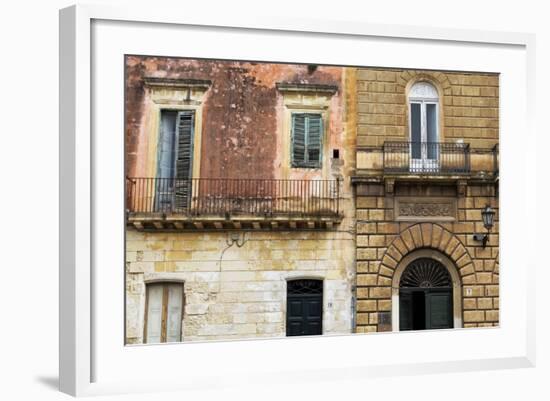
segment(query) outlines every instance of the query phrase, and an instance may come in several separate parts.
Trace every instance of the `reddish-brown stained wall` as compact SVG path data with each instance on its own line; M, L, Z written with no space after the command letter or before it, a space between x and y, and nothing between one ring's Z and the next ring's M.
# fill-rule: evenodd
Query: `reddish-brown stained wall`
M225 61L216 61L157 57L128 56L126 60L127 87L126 94L126 125L127 175L135 175L137 160L146 155L139 154L140 133L147 108L143 77L152 77L211 80L212 84L204 99L202 128L201 177L271 178L276 176L278 118L280 114L281 96L276 87L277 82L337 85L339 89L335 97L337 115L332 113L328 129L330 143L334 143L334 136L342 132L342 82L343 68L322 66L308 69L308 65L302 65Z

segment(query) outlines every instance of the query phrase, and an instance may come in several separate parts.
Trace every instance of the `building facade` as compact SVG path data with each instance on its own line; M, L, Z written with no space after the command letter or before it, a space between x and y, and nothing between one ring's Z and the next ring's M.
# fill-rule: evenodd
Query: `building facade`
M126 60L126 185L127 189L126 272L126 343L131 344L218 339L345 333L353 332L355 271L354 200L350 178L355 168L355 125L347 121L346 68L334 67L128 56Z
M495 326L499 324L498 192L499 82L497 74L245 62L138 56L127 56L126 61L126 343L131 344L207 340Z
M446 72L369 68L360 68L355 71L353 85L356 96L357 169L353 178L356 197L357 239L357 332L387 331L496 326L499 320L498 177L499 83L498 74Z

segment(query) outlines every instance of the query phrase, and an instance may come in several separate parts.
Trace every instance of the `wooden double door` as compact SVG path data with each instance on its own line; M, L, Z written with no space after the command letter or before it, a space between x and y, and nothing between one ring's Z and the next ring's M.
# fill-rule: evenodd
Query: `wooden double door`
M399 324L400 330L416 330L453 328L453 286L450 274L446 267L440 261L430 258L418 258L409 264L403 274L400 281L399 302Z
M400 290L400 299L399 304L400 314L400 330L416 330L453 328L452 288L407 288Z

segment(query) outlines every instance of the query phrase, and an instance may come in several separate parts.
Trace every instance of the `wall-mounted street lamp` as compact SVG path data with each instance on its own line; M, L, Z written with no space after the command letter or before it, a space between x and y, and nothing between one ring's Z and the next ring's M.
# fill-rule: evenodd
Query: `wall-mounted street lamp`
M495 210L488 205L487 204L481 212L482 219L485 227L488 233L482 234L474 234L474 240L483 242L482 243L484 249L489 238L489 233L493 226L494 222Z

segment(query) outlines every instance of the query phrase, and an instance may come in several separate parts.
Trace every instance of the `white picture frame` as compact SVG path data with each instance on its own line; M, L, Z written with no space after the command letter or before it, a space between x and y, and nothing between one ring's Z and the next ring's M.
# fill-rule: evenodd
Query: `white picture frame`
M297 373L304 380L374 377L386 375L433 373L534 366L535 357L534 318L534 273L537 252L522 231L536 232L537 207L528 202L529 191L516 190L519 184L525 189L535 187L535 156L522 143L536 143L536 137L532 127L534 108L534 35L525 34L369 24L361 21L333 21L267 17L228 19L213 15L184 15L174 10L135 7L121 8L93 5L77 5L60 11L60 390L75 396L148 391L205 389L222 386L245 386L250 379L257 383L291 382ZM469 70L500 72L503 79L501 88L501 205L501 327L493 329L471 329L440 333L388 333L346 336L331 336L315 339L260 340L139 347L125 347L123 338L109 332L120 333L123 325L123 307L119 309L124 287L117 288L123 278L123 266L116 247L123 229L123 208L105 209L105 198L115 206L122 202L115 180L123 181L123 174L112 182L104 180L106 172L122 165L122 117L102 119L97 100L106 86L96 86L99 80L112 83L116 96L108 101L118 101L123 90L122 54L148 54L157 39L167 35L171 34L203 35L205 47L214 46L213 34L237 35L243 42L239 47L207 50L221 58L247 59L255 53L260 61L266 58L250 45L260 34L263 40L337 40L348 57L341 64L364 65L359 54L351 54L348 45L389 47L405 43L416 46L436 46L443 56L438 65L428 62L409 62L418 68L463 69L465 61L453 61L448 55L450 46L454 54L473 52L480 58L470 60ZM412 339L417 344L453 342L453 347L437 353L404 351ZM113 220L121 223L114 230L112 248L105 248L105 239L97 237ZM284 368L284 357L297 351L304 355L303 361L289 369ZM113 127L115 140L109 151L98 128ZM279 48L273 48L272 61L296 61ZM107 264L119 278L106 285L108 277L97 268ZM190 365L177 372L171 369L183 352ZM156 375L146 368L159 362L166 361L166 368ZM375 350L391 344L396 353L389 358ZM166 42L158 51L158 55L177 56ZM315 358L315 349L323 347L324 359ZM205 363L220 356L225 355L214 367ZM105 71L111 71L120 84L110 81ZM118 62L120 72L107 69ZM521 255L513 248L533 250ZM197 57L199 51L194 49L186 56ZM113 314L104 313L109 303ZM135 35L142 35L138 46ZM519 139L513 132L524 132ZM330 60L320 57L321 64Z

